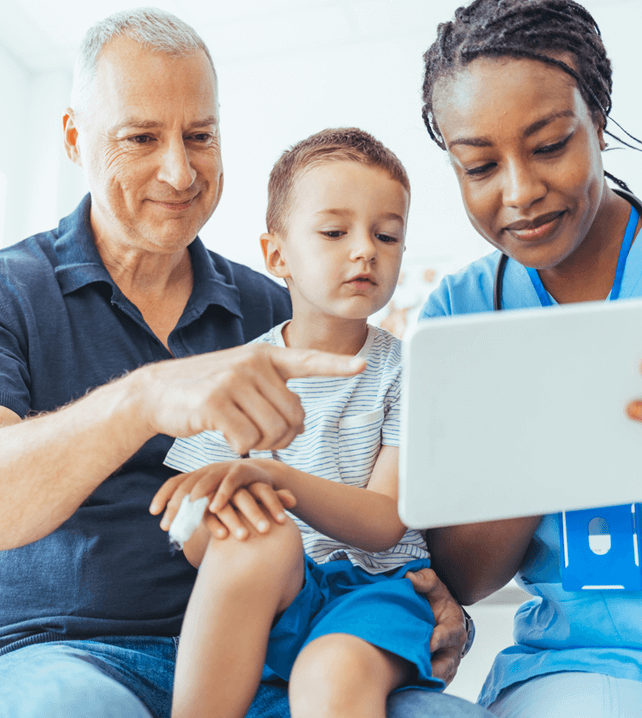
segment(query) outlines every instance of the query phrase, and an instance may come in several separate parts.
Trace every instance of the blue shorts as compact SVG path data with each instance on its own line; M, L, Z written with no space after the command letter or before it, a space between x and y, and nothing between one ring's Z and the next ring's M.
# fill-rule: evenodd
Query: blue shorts
M410 581L403 576L408 572L431 566L428 559L415 560L389 572L372 575L346 560L334 561L318 565L306 555L304 586L292 603L282 614L270 633L263 680L279 678L287 681L297 655L308 643L323 635L335 633L351 634L406 660L415 666L416 672L404 688L415 687L427 690L444 690L444 681L432 677L429 644L434 623L433 613L424 595L416 593Z

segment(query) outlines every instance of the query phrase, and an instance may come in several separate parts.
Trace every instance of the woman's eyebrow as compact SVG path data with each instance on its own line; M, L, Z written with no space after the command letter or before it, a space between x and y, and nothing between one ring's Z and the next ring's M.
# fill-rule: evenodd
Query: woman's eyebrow
M555 120L562 117L575 117L575 113L570 109L554 113L553 113L537 121L525 129L523 136L527 137L531 136Z
M574 111L569 109L550 114L538 120L527 127L523 133L523 137L529 137L536 133L555 120L562 117L575 117ZM449 143L448 148L458 145L462 145L474 147L490 147L494 145L489 138L483 137L463 137L456 139Z

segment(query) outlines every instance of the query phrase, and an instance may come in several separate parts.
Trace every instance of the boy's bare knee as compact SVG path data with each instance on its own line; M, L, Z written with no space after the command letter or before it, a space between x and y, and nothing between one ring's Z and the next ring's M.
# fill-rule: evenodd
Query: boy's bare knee
M291 711L293 718L313 715L318 716L358 716L369 713L374 716L385 710L385 701L389 692L402 683L405 676L405 666L400 660L354 636L346 634L330 634L321 637L308 644L298 656L291 673L289 690Z
M243 541L232 537L221 540L211 537L200 571L207 571L220 577L225 576L226 583L260 585L263 580L269 580L274 583L280 583L288 579L300 564L302 576L303 554L302 540L299 529L289 517L284 524L272 524L267 534L261 534L248 525L249 537Z

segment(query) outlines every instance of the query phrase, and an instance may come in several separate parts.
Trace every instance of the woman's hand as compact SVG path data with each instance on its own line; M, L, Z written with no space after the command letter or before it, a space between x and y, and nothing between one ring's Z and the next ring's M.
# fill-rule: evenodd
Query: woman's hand
M430 604L435 620L435 624L430 643L432 675L441 678L448 685L455 677L468 637L465 618L461 607L432 569L422 569L417 572L409 572L405 575L412 583L416 591L425 595Z
M291 492L285 489L276 489L274 485L274 474L280 463L270 460L243 459L207 465L187 474L179 474L166 481L153 498L150 507L150 513L157 516L165 507L165 513L160 525L163 530L168 530L185 496L189 495L191 502L210 496L210 514L206 516L207 527L216 538L223 539L230 533L240 540L247 538L248 532L239 516L243 516L260 533L268 533L271 519L282 524L286 518L284 510L293 508L297 503ZM260 464L274 465L273 471L267 470Z

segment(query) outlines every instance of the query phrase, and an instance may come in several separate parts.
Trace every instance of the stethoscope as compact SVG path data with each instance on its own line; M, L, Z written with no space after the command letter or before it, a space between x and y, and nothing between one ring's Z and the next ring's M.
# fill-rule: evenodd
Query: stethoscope
M502 253L499 260L495 273L493 291L493 308L496 312L502 310L502 305L501 300L502 296L503 282L506 266L509 257ZM624 198L633 206L640 216L642 216L642 202L632 194L623 190L618 189L614 189L614 192ZM628 249L624 256L624 262L628 253Z

